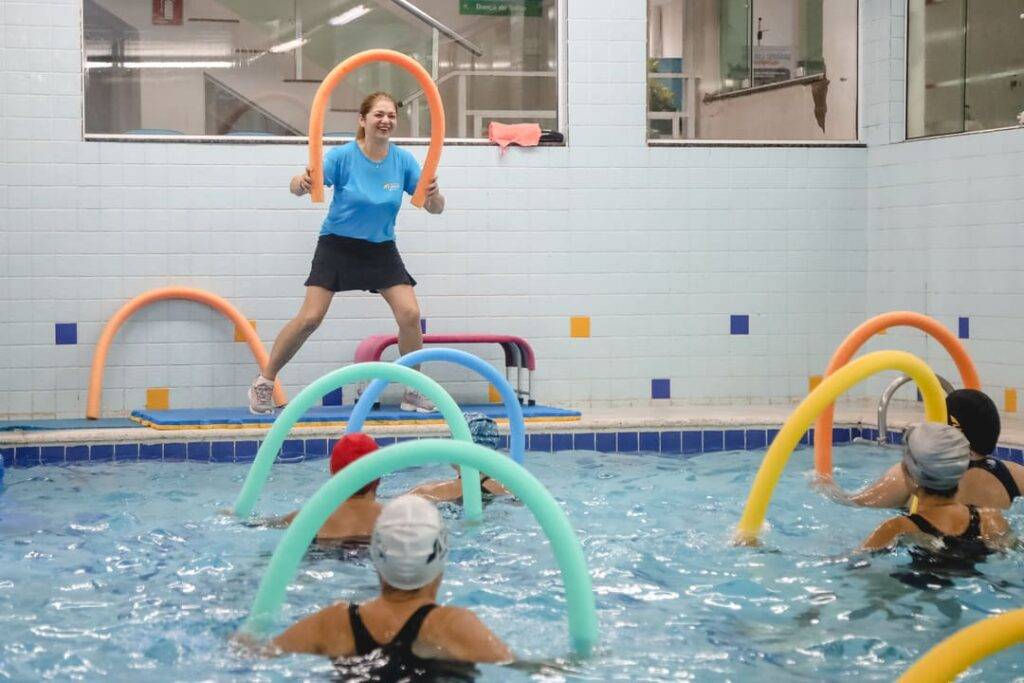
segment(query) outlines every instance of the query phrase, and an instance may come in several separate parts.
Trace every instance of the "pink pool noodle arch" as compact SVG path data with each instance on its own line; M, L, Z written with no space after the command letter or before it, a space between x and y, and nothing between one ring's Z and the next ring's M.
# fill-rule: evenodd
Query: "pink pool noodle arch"
M231 320L243 335L261 370L265 367L269 359L260 339L247 319L228 301L214 294L197 288L181 287L165 287L151 290L134 298L121 307L105 325L93 355L87 398L86 418L91 419L100 418L103 377L108 350L116 334L125 321L141 309L155 302L166 300L188 300L207 305ZM277 404L282 405L286 402L286 397L279 383L275 383L274 397Z

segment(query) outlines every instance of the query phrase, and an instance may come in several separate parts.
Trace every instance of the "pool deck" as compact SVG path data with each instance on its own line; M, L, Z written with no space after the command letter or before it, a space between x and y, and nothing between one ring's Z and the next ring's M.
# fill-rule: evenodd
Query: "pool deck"
M796 404L773 404L727 405L696 406L692 405L673 405L609 407L572 406L582 412L582 419L575 421L531 422L526 426L529 433L599 432L628 430L649 431L692 428L737 427L780 427L791 413ZM144 443L194 441L209 441L221 439L260 439L267 433L267 427L248 428L159 430L146 427L129 428L38 430L0 432L0 446L13 446L81 443ZM836 406L835 426L853 426L876 427L877 398L858 401L846 401ZM442 435L449 433L445 424L367 425L365 431L376 436L407 436ZM900 429L910 422L924 419L921 403L893 401L888 416L888 429ZM1001 444L1018 447L1024 446L1024 416L1019 413L1002 413ZM344 430L337 426L324 427L312 425L296 428L293 433L305 438L336 437Z

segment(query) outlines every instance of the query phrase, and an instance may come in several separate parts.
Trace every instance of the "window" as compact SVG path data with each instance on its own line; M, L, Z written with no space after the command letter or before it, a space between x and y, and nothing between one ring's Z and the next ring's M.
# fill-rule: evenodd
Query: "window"
M912 138L990 129L1016 125L1018 116L1024 109L1024 0L989 0L970 2L966 0L948 0L941 2L910 0L908 16L907 137Z
M857 0L648 0L648 140L741 140L746 141L799 140L855 140L857 136Z
M431 73L443 96L448 138L482 138L489 122L538 122L544 130L559 128L558 45L558 0L295 0L289 2L142 0L84 0L85 92L85 132L87 136L121 135L306 136L313 95L324 76L343 59L366 49L388 47L413 57ZM388 90L400 104L397 137L429 137L430 123L426 99L412 75L389 64L373 64L354 72L335 90L324 124L325 135L352 136L356 130L359 102L372 91Z

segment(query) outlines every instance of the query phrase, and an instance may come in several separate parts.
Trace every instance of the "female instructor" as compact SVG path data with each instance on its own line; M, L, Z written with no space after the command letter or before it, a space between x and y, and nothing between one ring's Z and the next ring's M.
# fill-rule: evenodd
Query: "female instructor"
M398 325L399 352L404 355L423 347L419 306L414 290L416 282L406 269L395 243L395 220L401 205L403 192L413 195L422 171L411 153L391 143L390 138L396 125L397 111L394 99L387 93L375 92L364 99L360 107L356 140L330 149L324 157L323 184L335 188L329 211L322 225L309 276L305 282L306 294L300 311L281 331L274 343L268 364L254 380L249 391L249 408L253 414L268 414L274 412L273 389L276 376L322 321L336 292L355 290L379 292L390 307ZM433 404L418 392L406 390L401 403L401 409L428 412L435 410ZM445 201L434 178L427 188L424 208L431 214L443 213ZM298 197L310 192L312 181L308 169L290 181L290 191Z

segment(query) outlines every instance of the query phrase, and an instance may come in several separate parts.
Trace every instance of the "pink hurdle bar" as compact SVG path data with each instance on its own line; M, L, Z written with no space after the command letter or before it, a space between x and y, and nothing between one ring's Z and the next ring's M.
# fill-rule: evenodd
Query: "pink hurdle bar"
M506 378L509 378L510 371L515 367L516 375L516 394L520 401L532 406L535 402L532 398L532 374L536 367L536 361L533 349L525 339L513 335L464 333L462 334L428 334L423 336L423 343L448 345L459 344L499 344L502 348L505 356ZM389 346L396 345L398 340L397 335L372 335L362 340L356 348L354 363L380 361L383 353ZM524 392L522 372L526 370L526 388Z

